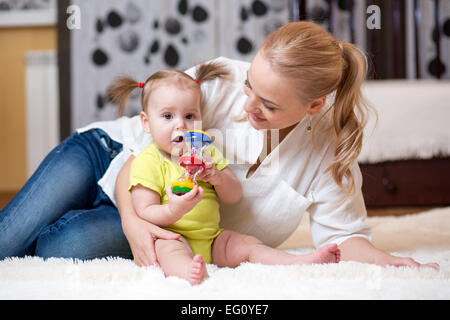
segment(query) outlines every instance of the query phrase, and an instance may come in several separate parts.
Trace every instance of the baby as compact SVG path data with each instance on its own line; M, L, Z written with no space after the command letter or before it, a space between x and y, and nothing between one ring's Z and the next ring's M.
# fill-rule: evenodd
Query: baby
M202 119L201 109L202 93L200 87L202 83L219 78L225 79L229 74L227 69L219 63L213 62L197 66L195 80L183 72L176 70L164 70L155 73L142 84L128 77L118 77L109 90L110 99L124 108L129 95L135 88L142 88L142 102L141 123L145 132L152 135L153 142L142 151L133 161L130 171L130 188L133 204L137 213L141 218L166 229L181 234L177 240L156 239L155 248L158 261L166 276L176 276L186 279L193 285L201 283L208 276L206 264L213 263L221 267L235 267L244 262L248 262L277 265L324 263L339 263L340 252L336 244L327 245L310 254L302 255L293 255L267 246L254 237L219 228L220 217L218 197L223 203L236 203L241 198L242 188L239 181L228 167L228 162L214 146L210 145L205 151L206 167L197 177L198 183L191 191L181 196L173 193L170 185L182 175L182 169L175 160L181 155L184 144L183 137L187 130L194 129L194 122Z

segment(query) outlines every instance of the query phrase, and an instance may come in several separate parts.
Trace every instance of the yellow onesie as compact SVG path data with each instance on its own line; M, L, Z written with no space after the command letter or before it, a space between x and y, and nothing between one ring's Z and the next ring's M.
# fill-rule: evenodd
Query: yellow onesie
M223 229L219 228L220 217L219 206L215 190L211 184L199 180L198 185L202 187L204 191L202 200L189 212L176 222L164 228L180 234L186 238L195 254L201 254L207 263L212 263L211 247L214 240L220 233ZM163 205L168 203L168 199L165 188L182 176L183 170L178 164L174 163L165 157L159 150L155 143L153 143L147 147L133 160L130 171L130 184L129 191L135 186L139 184L156 192L160 195L160 203ZM217 169L221 170L227 166L228 162L218 150L211 145L203 152L210 155Z

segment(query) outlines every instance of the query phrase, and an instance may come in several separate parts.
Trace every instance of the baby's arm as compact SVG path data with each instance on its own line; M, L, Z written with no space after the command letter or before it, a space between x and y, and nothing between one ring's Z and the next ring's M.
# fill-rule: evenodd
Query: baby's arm
M188 212L201 200L203 193L202 188L194 187L194 189L181 197L173 194L170 187L165 188L169 199L169 203L165 205L160 205L160 195L156 192L139 184L131 189L131 193L133 204L138 215L142 218L161 227L167 226L179 220L182 216Z
M177 220L174 216L170 211L168 205L160 205L160 195L156 192L140 185L134 186L131 191L131 194L134 207L138 215L142 218L150 222L159 226L165 226L169 225Z
M229 168L225 168L221 170L220 169L219 173L221 177L217 184L213 184L216 192L218 196L222 202L227 204L231 204L235 203L239 201L242 195L242 187L240 182L237 178L232 172Z
M199 174L198 178L213 185L218 196L222 202L227 204L231 204L235 203L239 201L242 195L242 187L239 181L229 168L223 168L222 170L218 170L212 162L208 162L204 171Z

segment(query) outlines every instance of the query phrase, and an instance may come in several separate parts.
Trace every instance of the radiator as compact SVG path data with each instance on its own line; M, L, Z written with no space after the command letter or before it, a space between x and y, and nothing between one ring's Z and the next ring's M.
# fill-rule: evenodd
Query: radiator
M28 177L35 171L39 164L53 147L54 148L59 142L59 101L58 78L57 55L55 51L30 51L25 54L25 60L26 112L26 121L27 173Z

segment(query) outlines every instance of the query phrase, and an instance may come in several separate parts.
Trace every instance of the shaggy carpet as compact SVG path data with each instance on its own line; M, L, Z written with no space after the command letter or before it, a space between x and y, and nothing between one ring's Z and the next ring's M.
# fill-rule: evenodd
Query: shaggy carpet
M450 208L440 208L416 214L397 217L370 217L367 221L373 231L373 242L379 248L400 256L410 256L422 263L435 262L440 264L440 272L429 268L421 269L386 267L354 262L342 262L338 264L294 266L269 266L245 263L236 268L219 268L214 265L207 266L210 277L199 286L191 286L187 281L173 277L166 278L158 267L139 267L129 260L113 258L88 261L73 261L69 259L51 259L45 260L35 257L11 258L0 261L0 299L186 299L190 300L201 299L270 299L274 300L307 299L431 299L446 300L450 298ZM307 214L296 231L281 247L284 250L299 254L313 251Z

